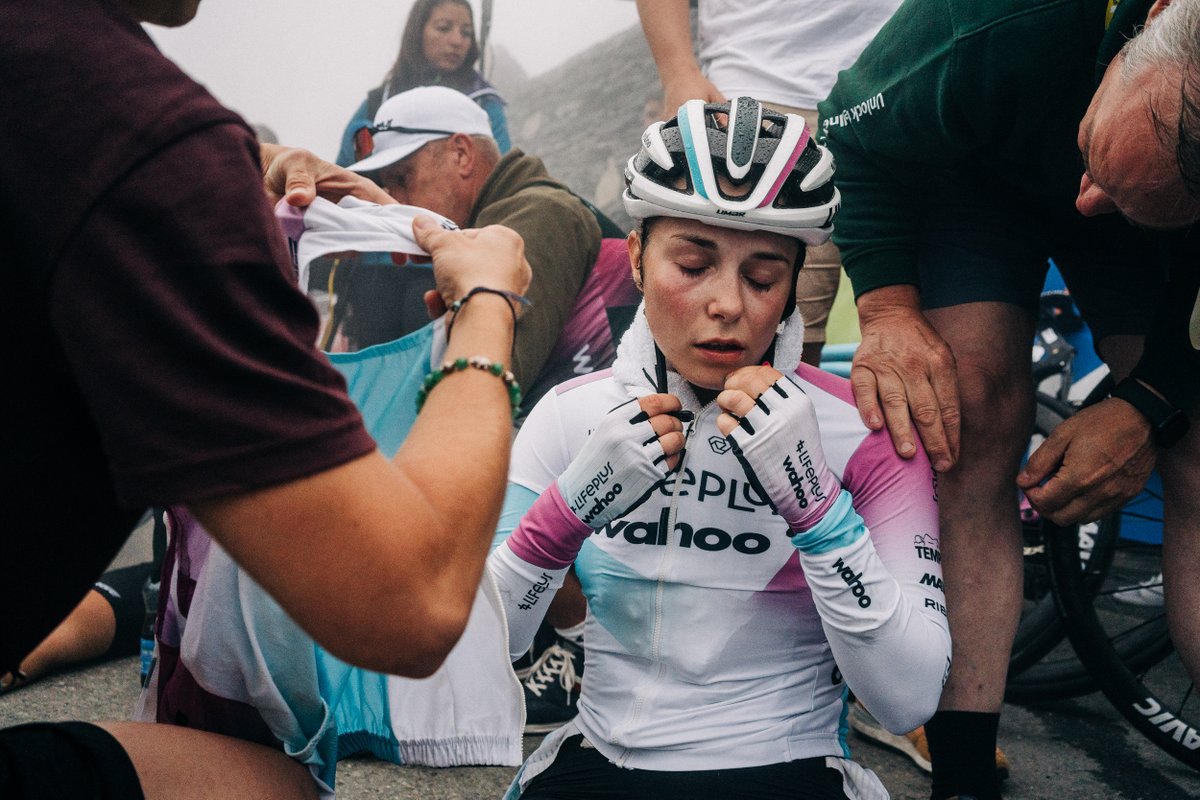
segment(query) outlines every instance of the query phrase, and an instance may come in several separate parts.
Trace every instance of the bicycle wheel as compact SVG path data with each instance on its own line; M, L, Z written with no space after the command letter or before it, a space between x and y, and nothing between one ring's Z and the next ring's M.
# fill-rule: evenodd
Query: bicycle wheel
M1050 531L1046 541L1053 590L1060 604L1070 642L1099 687L1125 718L1160 748L1195 769L1200 769L1200 698L1196 697L1191 682L1173 650L1161 602L1161 544L1124 538L1115 550L1112 564L1101 586L1089 585L1080 566L1078 549L1069 545L1069 534L1061 538ZM1149 517L1134 504L1126 507L1125 513ZM1151 494L1142 500L1142 505L1153 504L1158 499Z
M1022 507L1022 522L1024 545L1024 605L1009 664L1007 700L1026 701L1063 695L1064 690L1071 689L1077 694L1095 690L1084 668L1065 646L1069 659L1054 659L1046 665L1039 662L1065 639L1065 631L1050 588L1049 569L1044 547L1044 531L1040 515L1028 507ZM1108 565L1119 526L1115 515L1074 528L1082 562L1086 562L1093 581L1103 574ZM1042 392L1037 392L1034 430L1029 449L1030 453L1064 420L1075 410L1072 406Z

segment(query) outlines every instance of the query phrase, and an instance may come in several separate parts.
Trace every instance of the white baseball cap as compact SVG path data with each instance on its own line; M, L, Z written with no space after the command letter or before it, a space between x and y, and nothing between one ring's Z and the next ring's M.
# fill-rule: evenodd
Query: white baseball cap
M394 95L381 104L375 116L374 126L370 129L374 152L348 167L354 172L370 172L381 169L410 155L429 142L450 137L456 133L493 137L488 114L466 95L456 90L440 86L422 86Z

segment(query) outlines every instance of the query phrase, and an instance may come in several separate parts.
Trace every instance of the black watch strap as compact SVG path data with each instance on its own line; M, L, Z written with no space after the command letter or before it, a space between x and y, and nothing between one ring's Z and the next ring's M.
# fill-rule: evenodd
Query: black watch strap
M1179 441L1189 430L1190 422L1185 413L1156 394L1134 378L1127 378L1116 384L1110 396L1125 400L1143 415L1151 423L1156 443L1162 447L1169 447Z

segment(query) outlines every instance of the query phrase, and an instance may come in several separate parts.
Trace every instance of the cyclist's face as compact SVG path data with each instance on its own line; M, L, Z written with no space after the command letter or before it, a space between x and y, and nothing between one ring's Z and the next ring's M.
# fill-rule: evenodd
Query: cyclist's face
M799 250L799 241L778 234L727 229L692 220L663 217L655 219L644 248L637 232L630 234L629 245L636 280L640 277L649 328L667 360L680 375L698 387L722 389L727 375L742 366L760 363L772 340L792 286L792 272Z
M1133 223L1152 228L1176 228L1186 226L1200 217L1200 200L1190 195L1184 185L1175 153L1176 128L1180 110L1179 89L1181 76L1179 72L1148 69L1139 75L1126 76L1122 67L1125 58L1120 53L1109 66L1079 127L1078 142L1085 166L1076 203L1077 209L1086 217L1118 211Z
M473 25L469 9L457 2L448 2L436 6L423 30L422 40L423 50L426 60L440 72L453 72L461 67L470 49L473 39Z

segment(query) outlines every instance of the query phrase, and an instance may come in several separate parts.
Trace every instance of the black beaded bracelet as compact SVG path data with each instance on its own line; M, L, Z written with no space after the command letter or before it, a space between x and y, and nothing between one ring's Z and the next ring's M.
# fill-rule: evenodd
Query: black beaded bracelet
M422 388L418 390L416 398L417 411L420 411L432 389L448 375L471 368L482 370L500 378L506 386L514 418L518 412L522 397L522 391L512 372L507 370L502 363L492 361L481 356L476 356L469 358L463 357L443 363L440 368L431 372L425 377Z
M448 311L456 314L447 327L447 340L451 334L453 325L459 311L474 295L483 293L497 295L507 299L515 330L517 319L516 309L513 303L529 307L533 304L524 296L511 291L479 286L472 289L461 298L455 301L449 306Z

